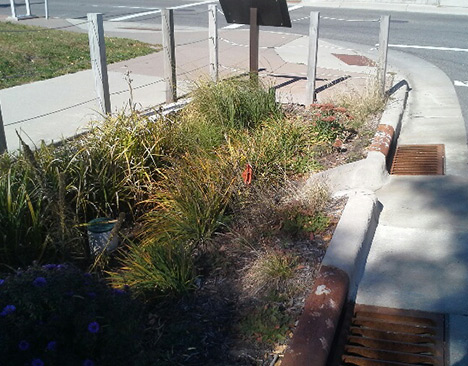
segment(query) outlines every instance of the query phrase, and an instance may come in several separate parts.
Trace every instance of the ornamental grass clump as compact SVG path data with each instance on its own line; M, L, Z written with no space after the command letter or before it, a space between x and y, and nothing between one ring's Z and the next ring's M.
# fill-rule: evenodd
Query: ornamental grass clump
M193 100L190 107L201 118L209 122L213 125L222 125L226 130L233 129L254 128L260 123L268 119L272 119L280 117L283 113L279 103L277 103L274 90L269 90L248 79L231 79L222 81L217 83L209 82L199 85L193 93Z
M134 364L139 352L140 336L142 332L140 319L141 307L125 289L112 289L93 275L83 272L69 264L49 264L41 266L33 266L0 279L0 360L8 360L7 365L121 365Z

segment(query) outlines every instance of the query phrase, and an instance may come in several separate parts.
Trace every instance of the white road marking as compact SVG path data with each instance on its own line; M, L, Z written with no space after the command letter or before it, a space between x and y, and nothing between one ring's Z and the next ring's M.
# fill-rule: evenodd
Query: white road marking
M112 6L117 8L132 9L136 9L153 10L159 10L159 8L149 7L151 8L147 7L143 7L131 6Z
M231 24L227 26L222 29L236 29L241 27L245 25L243 24Z
M301 5L295 5L288 8L289 11L293 11L304 7Z
M455 87L456 86L468 87L468 81L463 81L465 82L456 80L454 82Z
M425 49L430 50L445 51L464 52L468 52L468 49L460 48L439 47L435 46L425 46L413 45L393 44L389 44L389 47L398 48L404 48Z
M157 10L149 11L147 12L137 13L125 16L115 18L108 20L114 22L123 21L140 17L150 15L157 14L161 12L160 8ZM209 1L205 1L183 5L168 8L174 10L192 7L200 5L209 4L215 2L212 0L207 0Z

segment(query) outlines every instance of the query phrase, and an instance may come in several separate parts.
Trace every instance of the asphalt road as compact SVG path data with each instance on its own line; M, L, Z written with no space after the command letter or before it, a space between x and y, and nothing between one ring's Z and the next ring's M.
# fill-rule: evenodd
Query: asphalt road
M455 85L466 123L468 126L468 59L467 24L468 16L458 16L412 13L384 12L391 16L390 47L422 58L436 65L446 73ZM206 7L209 1L197 0L130 0L48 0L50 16L62 18L85 18L88 12L101 12L107 21L129 21L145 23L159 23L159 9L166 7L175 8L175 24L196 27L207 27ZM308 16L312 10L321 12L320 37L322 38L373 46L378 42L379 23L375 22L356 22L337 20L328 18L359 20L370 20L377 19L384 13L370 10L314 8L291 4L290 16L292 20L303 19L298 21L294 21L291 29L281 28L280 31L308 34ZM40 16L44 15L44 0L30 0L32 13ZM9 1L3 0L0 6L0 14L10 14ZM24 0L19 0L17 4L17 14L26 14ZM228 26L221 15L218 22L220 27Z

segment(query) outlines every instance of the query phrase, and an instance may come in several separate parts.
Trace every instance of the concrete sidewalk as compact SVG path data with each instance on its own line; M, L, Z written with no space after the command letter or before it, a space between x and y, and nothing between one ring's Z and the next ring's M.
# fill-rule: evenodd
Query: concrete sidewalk
M465 126L453 85L446 75L432 64L407 54L391 51L389 62L403 73L411 88L407 107L397 145L424 144L445 144L446 172L444 176L403 176L391 175L386 185L375 193L381 205L381 211L377 227L358 292L356 303L428 311L449 314L450 365L457 366L468 365L468 155Z

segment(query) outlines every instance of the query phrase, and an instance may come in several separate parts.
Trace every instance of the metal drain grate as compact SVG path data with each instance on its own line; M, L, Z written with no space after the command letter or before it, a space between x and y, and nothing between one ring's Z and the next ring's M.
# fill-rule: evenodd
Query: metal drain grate
M403 145L398 147L395 153L392 164L390 174L399 175L444 175L444 164L445 152L444 145L440 144L436 145Z
M347 340L341 362L341 366L411 366L415 365L434 366L445 366L444 342L445 324L443 315L439 314L361 305L356 305L348 333Z

